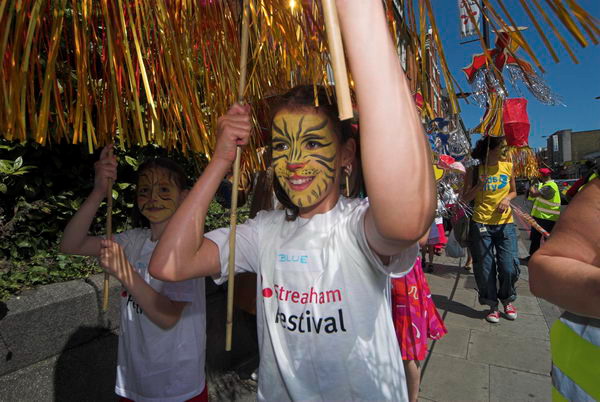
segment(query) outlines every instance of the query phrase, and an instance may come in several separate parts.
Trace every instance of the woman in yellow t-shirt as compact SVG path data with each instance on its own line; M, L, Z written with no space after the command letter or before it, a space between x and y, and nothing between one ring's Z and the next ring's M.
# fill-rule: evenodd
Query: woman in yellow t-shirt
M512 169L512 163L502 161L505 145L503 138L487 136L478 141L472 153L472 157L481 161L482 165L469 170L466 174L464 200L468 202L474 199L475 203L469 234L473 259L473 269L478 288L480 304L491 306L486 320L493 323L499 322L500 316L498 309L499 300L503 304L505 317L511 320L517 319L517 312L512 303L516 298L515 284L519 275L517 234L509 201L516 197L516 187ZM471 187L473 173L478 175L477 185Z

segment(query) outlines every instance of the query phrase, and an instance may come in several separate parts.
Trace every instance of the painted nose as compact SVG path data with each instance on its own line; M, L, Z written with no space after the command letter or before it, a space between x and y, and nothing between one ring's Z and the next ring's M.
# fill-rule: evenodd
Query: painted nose
M291 171L294 171L303 168L305 165L305 163L299 163L295 162L297 163L287 163L287 169Z

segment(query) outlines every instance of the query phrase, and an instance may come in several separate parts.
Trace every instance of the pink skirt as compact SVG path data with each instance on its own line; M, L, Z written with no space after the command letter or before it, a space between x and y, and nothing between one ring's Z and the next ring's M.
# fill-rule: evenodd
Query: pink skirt
M446 334L447 330L439 314L431 297L431 293L421 266L421 259L417 258L415 264L410 272L402 278L392 278L392 313L395 329L403 360L424 360L426 356L428 339L440 339Z

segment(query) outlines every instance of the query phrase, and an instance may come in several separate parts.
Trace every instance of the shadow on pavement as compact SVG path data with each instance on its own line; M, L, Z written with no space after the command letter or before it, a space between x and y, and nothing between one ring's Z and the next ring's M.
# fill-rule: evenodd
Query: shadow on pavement
M432 299L436 305L439 309L443 310L442 317L444 319L448 312L450 312L462 315L471 318L475 318L479 319L482 318L482 312L471 307L455 301L450 299L446 296L434 294L432 294Z
M69 339L64 349L56 362L54 374L54 400L62 402L67 401L115 401L116 397L114 392L116 373L118 340L118 336L101 327L80 327ZM98 337L99 331L103 336ZM88 343L82 345L83 341Z

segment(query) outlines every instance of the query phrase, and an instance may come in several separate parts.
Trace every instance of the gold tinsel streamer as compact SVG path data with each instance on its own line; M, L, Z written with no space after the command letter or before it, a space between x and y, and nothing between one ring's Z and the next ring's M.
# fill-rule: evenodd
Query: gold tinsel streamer
M515 177L526 178L532 178L541 177L538 170L539 166L536 156L532 149L528 147L519 147L509 146L506 153L506 159L513 163L513 173Z
M86 144L90 150L115 141L122 147L152 143L166 148L211 155L215 140L212 130L218 117L234 102L239 73L240 4L234 0L0 0L0 135L9 140L32 140L44 144L62 142ZM251 7L249 74L245 97L255 110L255 116L262 116L268 99L298 84L324 85L331 90L332 81L320 3L312 0L252 0ZM455 82L444 59L443 45L436 26L431 0L420 0L401 2L386 0L388 22L398 44L402 35L416 60L406 61L417 68L418 87L426 98L432 84L424 70L427 66L425 42L428 23L432 28L431 42L438 48L443 75L450 90ZM544 13L539 0L520 0L520 4L543 33L545 24L550 27L545 42L552 53L549 35L554 34L573 59L577 61L565 40L547 16L553 14L580 45L597 44L600 33L597 20L574 1L544 0L547 8ZM262 144L257 134L243 158L244 169L253 170L265 164L255 150ZM487 20L495 20L496 26L506 29L505 17L514 25L510 12L502 0L497 0L506 17L493 10L489 0L485 0ZM519 31L513 34L541 70L541 65ZM402 19L394 8L401 3L404 10ZM458 110L456 100L451 98L454 113ZM430 105L426 102L425 113L432 114ZM257 128L262 122L255 118Z

